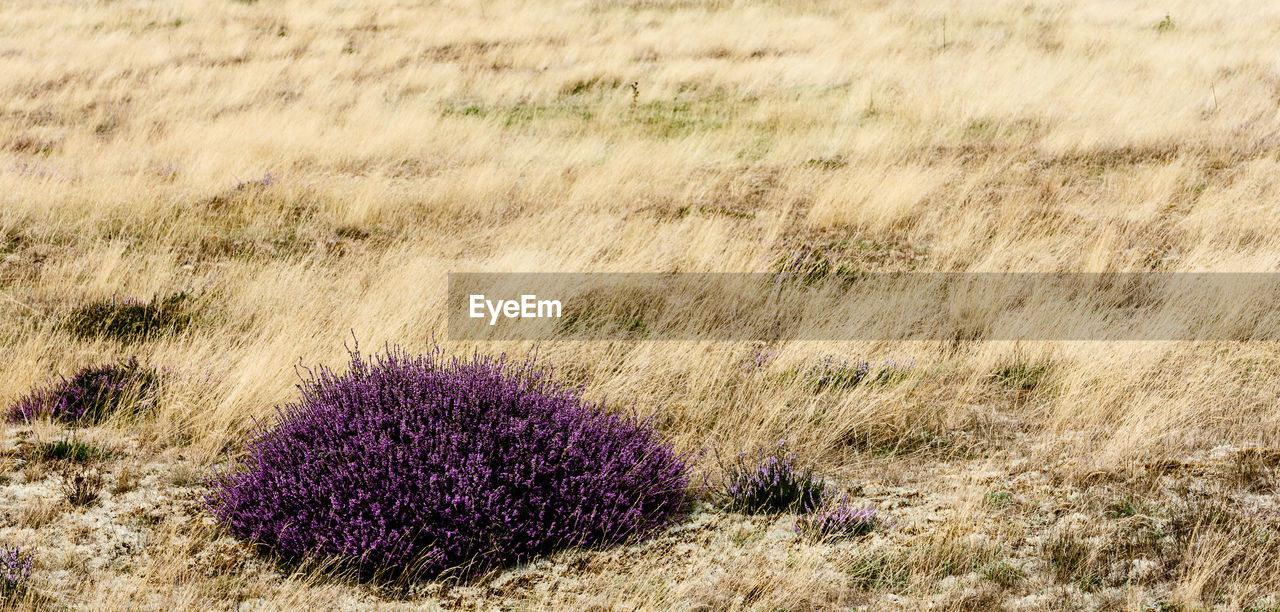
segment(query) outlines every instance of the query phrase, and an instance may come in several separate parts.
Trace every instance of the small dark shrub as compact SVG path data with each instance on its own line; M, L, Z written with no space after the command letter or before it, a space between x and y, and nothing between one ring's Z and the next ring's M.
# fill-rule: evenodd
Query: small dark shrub
M1030 391L1039 387L1047 376L1049 369L1048 364L1031 362L1023 360L1017 360L997 368L993 375L996 382L1008 389Z
M785 442L781 442L773 451L739 455L731 464L722 467L725 473L717 493L720 506L728 510L750 514L761 514L791 512L808 513L820 507L824 503L826 486L824 480L815 475L813 465L800 469L795 466L795 454L787 452Z
M76 463L86 463L105 459L111 456L110 451L71 438L49 442L39 443L33 447L28 455L28 459L32 461L52 461Z
M24 552L18 547L0 543L0 598L11 601L21 598L26 592L29 586L29 582L34 563L34 556L29 552Z
M569 304L558 324L559 330L566 335L583 334L587 335L600 334L612 337L621 337L632 338L648 336L650 332L641 313L629 312L625 309L609 309L590 304L583 308L578 308L573 304Z
M901 363L889 360L879 365L874 365L868 361L853 361L827 356L817 362L807 367L797 369L796 374L801 381L816 392L828 389L847 389L863 384L890 384L904 380L914 363L909 361Z
M877 510L872 506L854 507L846 496L836 503L827 505L811 514L800 517L796 522L795 529L798 534L815 540L826 541L854 539L870 533L876 529L880 522L877 518Z
M819 246L807 245L780 256L774 263L773 279L774 283L788 283L803 286L810 286L834 279L843 284L847 284L861 277L863 273L858 267L850 263L843 262L840 251L829 246Z
M61 473L62 482L61 489L66 499L74 506L82 507L90 505L98 500L103 483L102 473L96 468L80 465L69 464Z
M70 379L62 378L59 382L35 390L19 400L5 412L5 419L10 422L29 422L38 418L48 417L64 423L79 424L99 423L115 411L139 409L152 400L160 382L160 375L155 369L142 365L134 358L127 361L81 368Z
M683 517L687 507L687 459L664 444L648 422L605 412L602 405L584 401L580 392L555 382L532 362L515 363L503 358L444 359L439 350L418 358L390 348L384 354L366 359L353 350L349 372L340 375L324 369L303 379L301 399L280 409L276 423L256 430L237 469L214 477L206 505L225 529L287 556L331 557L367 577L405 577L478 572L570 546L604 545L646 535Z
M144 341L161 335L181 332L193 323L194 317L192 306L193 297L184 291L162 297L157 296L146 302L130 298L115 298L94 301L74 309L64 322L66 329L80 338L107 338L127 343Z
M842 154L830 157L826 157L810 158L803 164L807 167L830 171L842 168L848 165L848 161Z
M361 227L352 225L345 225L336 228L334 231L335 236L340 239L354 241L363 240L369 238L372 234L372 232Z

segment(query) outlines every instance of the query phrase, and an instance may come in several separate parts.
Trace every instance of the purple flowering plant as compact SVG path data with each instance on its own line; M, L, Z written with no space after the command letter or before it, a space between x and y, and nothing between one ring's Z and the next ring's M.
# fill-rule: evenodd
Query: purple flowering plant
M446 573L475 574L571 546L601 546L643 537L679 520L689 511L688 455L678 453L661 439L649 420L605 410L605 405L584 400L580 389L563 386L531 359L520 363L503 356L446 359L438 346L424 356L410 356L396 347L366 358L355 347L345 374L323 368L302 377L301 398L277 410L275 423L259 424L234 467L212 477L205 505L224 529L288 558L325 558L357 570L362 577L428 577Z
M767 346L755 346L750 353L742 357L738 362L738 369L751 371L765 368L776 359L780 351L775 348Z
M263 178L259 179L241 180L237 179L234 189L239 191L253 189L261 190L266 189L279 182L280 178L272 175L270 168L264 172Z
M754 453L743 453L727 465L721 465L724 474L716 492L720 506L726 510L751 514L765 514L795 512L808 513L821 506L826 498L826 482L815 473L816 466L797 467L795 454L788 451L784 439L771 451L758 450Z
M29 164L16 162L8 168L8 172L15 174L24 178L47 179L53 179L63 182L69 180L68 175L56 169L36 163Z
M0 595L5 599L14 599L20 597L27 589L34 562L34 555L29 552L25 552L18 547L0 543Z
M846 495L837 502L826 505L811 514L797 518L795 525L796 534L818 541L847 540L856 538L873 532L880 524L875 507L870 505L859 507L853 505L850 498Z
M124 361L83 367L68 378L63 377L56 382L35 389L8 408L5 413L5 420L11 423L25 423L41 418L47 418L67 424L83 425L101 422L115 412L141 409L154 400L162 378L161 372L142 364L134 357Z

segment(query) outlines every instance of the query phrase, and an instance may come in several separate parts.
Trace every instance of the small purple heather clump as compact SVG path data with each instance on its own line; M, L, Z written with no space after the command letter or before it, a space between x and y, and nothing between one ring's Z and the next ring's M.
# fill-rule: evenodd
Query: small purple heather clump
M796 533L815 540L824 541L852 539L868 534L876 529L879 524L874 506L855 507L847 494L836 503L827 505L812 514L800 517L795 524Z
M52 178L61 181L67 180L67 175L57 170L39 164L15 163L9 169L10 172L17 174L24 178L35 178L39 179Z
M752 514L763 514L792 512L807 513L821 506L825 498L826 485L823 479L815 475L815 467L810 465L802 469L796 467L796 455L786 450L785 441L781 441L773 451L739 455L733 463L723 467L725 473L718 489L719 505L727 510Z
M259 428L246 446L246 454L232 471L214 476L206 505L224 529L288 557L309 556L331 558L367 577L481 572L567 547L606 545L649 534L682 518L687 511L688 459L665 444L647 421L605 411L603 405L584 401L580 391L555 382L531 361L516 363L500 358L445 359L438 348L419 358L391 348L368 359L352 350L349 371L340 375L323 368L302 381L301 398L280 410L276 424Z
M235 187L236 190L257 189L266 189L279 182L279 176L273 176L268 168L261 179L252 179L247 181L241 180L237 180Z
M802 379L817 390L828 388L847 388L855 386L864 381L871 372L871 364L866 361L852 362L830 356L826 356L816 363L798 371Z
M68 424L91 424L100 422L113 413L123 410L138 409L152 400L161 378L161 374L151 367L141 365L135 357L125 361L85 367L73 374L71 378L61 378L58 382L36 389L20 399L5 412L5 419L11 423L25 423L41 418L48 418Z
M756 370L763 369L775 359L779 353L777 349L766 346L762 347L753 347L752 352L739 360L738 367L744 370Z
M34 563L34 556L29 552L24 552L18 547L0 543L0 595L5 599L13 599L21 596L27 587Z

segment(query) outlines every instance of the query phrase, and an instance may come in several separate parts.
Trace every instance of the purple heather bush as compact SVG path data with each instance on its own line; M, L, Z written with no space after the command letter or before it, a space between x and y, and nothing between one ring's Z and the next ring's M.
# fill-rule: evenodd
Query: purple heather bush
M27 589L34 562L34 556L29 552L24 552L18 547L0 543L0 597L11 600L20 597Z
M750 514L764 514L788 512L808 513L821 506L825 500L826 485L824 480L815 474L815 466L810 465L802 469L797 467L795 454L787 451L785 441L781 441L771 452L759 451L752 454L743 453L728 465L723 467L724 475L717 492L720 506L728 510Z
M798 534L816 540L824 541L853 539L874 531L879 524L876 514L876 510L873 506L855 507L847 495L835 503L829 504L811 514L798 518L794 527Z
M556 382L533 361L515 362L505 358L445 359L439 349L415 358L396 348L366 359L355 349L347 373L338 374L323 368L303 378L300 399L278 410L277 422L260 426L247 443L244 456L229 472L214 475L206 505L225 529L284 556L333 559L366 577L417 576L480 572L567 547L605 545L642 537L683 517L688 507L688 458L664 443L647 420L606 411L603 405L583 400L581 391Z
M136 410L152 399L162 376L153 368L139 364L135 357L125 361L84 367L68 378L62 378L57 382L36 389L20 399L5 412L5 419L10 423L26 422L45 417L64 423L82 425L100 422L113 413L123 410Z

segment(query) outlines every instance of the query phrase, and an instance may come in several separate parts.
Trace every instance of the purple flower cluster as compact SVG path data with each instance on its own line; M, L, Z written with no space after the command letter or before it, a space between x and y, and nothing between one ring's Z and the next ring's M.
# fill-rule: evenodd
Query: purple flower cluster
M265 189L270 187L280 181L279 176L273 176L269 168L260 179L253 179L246 181L238 179L233 189L239 190L256 189Z
M99 422L122 408L137 408L152 396L160 381L160 374L152 368L140 364L135 357L126 361L85 367L76 372L70 379L62 378L57 382L34 390L20 399L5 412L5 419L11 423L27 422L45 417L65 423L88 424Z
M799 518L795 524L796 533L816 540L829 540L852 539L870 533L879 525L874 506L855 507L847 495L838 502L825 506L813 513Z
M765 346L763 347L758 346L753 348L751 353L739 360L738 367L744 370L756 370L763 369L777 357L779 351L772 347Z
M419 358L391 348L367 359L354 349L349 370L342 375L323 368L303 379L300 399L278 410L278 423L256 430L237 469L214 476L206 505L225 529L287 556L331 557L366 576L479 572L566 547L604 545L642 536L679 520L687 512L688 459L662 442L648 421L604 411L603 405L584 401L580 391L555 382L532 361L517 363L500 358L445 359L438 348Z
M899 381L907 376L914 364L913 360L901 362L889 360L875 366L869 361L850 361L830 356L826 356L816 363L797 369L797 373L804 382L818 391L829 388L840 389L850 388L863 383L874 383L885 384Z
M165 165L156 165L151 168L151 171L158 177L167 181L173 181L181 174L181 170L177 164L171 162Z
M27 587L34 563L34 556L28 552L24 552L18 547L0 543L0 594L6 599L11 599L21 595Z
M37 164L15 163L9 167L8 171L24 178L35 178L39 179L50 178L61 181L69 180L66 174L54 169Z
M795 454L786 450L785 441L781 441L773 451L739 455L732 464L723 467L725 473L718 492L721 506L728 510L754 514L789 512L807 513L821 506L825 498L826 485L822 478L816 476L813 464L803 469L797 468Z

